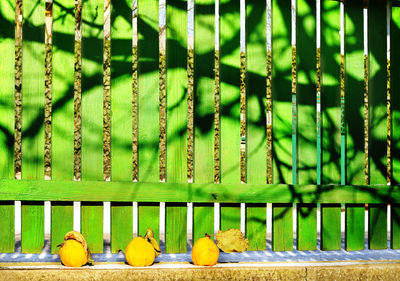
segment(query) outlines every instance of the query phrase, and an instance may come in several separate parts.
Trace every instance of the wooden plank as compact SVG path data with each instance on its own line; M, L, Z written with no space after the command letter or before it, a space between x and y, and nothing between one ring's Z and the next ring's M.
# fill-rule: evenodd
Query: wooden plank
M23 31L24 44L23 42L22 73L22 98L23 102L22 107L22 177L25 179L43 179L44 132L43 128L44 122L43 115L44 95L44 33L45 7L44 3L38 4L29 1L23 5L23 17L25 20ZM41 252L44 242L44 209L43 202L22 203L21 212L21 251L24 253L37 253Z
M158 1L138 1L138 31L139 35L138 50L138 115L138 160L139 166L138 176L139 182L159 182L159 166L157 161L159 153L159 115L155 114L158 110L159 97L158 92L158 46L154 42L158 42ZM159 240L159 204L150 205L143 203L138 203L138 235L144 235L148 227L152 227L156 239Z
M240 95L239 87L240 77L240 51L239 44L240 20L239 22L240 13L239 0L230 5L220 5L220 76L221 82L220 91L220 110L221 114L220 118L220 129L221 183L240 183L240 117L240 103L239 99ZM231 205L227 206L221 205L220 210L221 219L220 224L221 230L226 230L230 228L240 229L240 205Z
M381 42L385 42L387 33L386 22L386 6L375 0L369 2L368 10L374 12L369 12L368 14L369 74L368 90L369 98L369 125L370 137L369 141L370 181L371 184L387 184L386 176L387 170L387 159L386 155L387 151L386 143L387 137L387 99L385 94L387 89L386 65L387 61L386 50L386 45ZM382 249L387 248L386 204L382 205L369 205L369 245L370 249Z
M277 203L326 203L333 204L338 202L345 203L400 203L400 186L389 187L380 185L363 186L349 185L297 185L275 184L268 185L262 184L229 184L147 183L87 181L82 182L56 181L30 181L0 180L0 201L17 200L30 201L87 201L91 202L100 201L130 202L134 201L141 202L185 202L212 203L216 202L227 203L262 203L266 202ZM23 190L29 186L31 190Z
M369 217L368 222L369 238L368 243L369 249L387 249L387 204L369 204Z
M74 14L66 14L64 21L55 21L53 24L53 91L52 96L53 100L52 109L52 142L51 175L52 180L73 180L73 175L74 152L73 143L74 136L73 105L73 100L72 96L74 81ZM73 229L73 202L52 202L51 211L51 253L58 253L57 245L63 242L65 234ZM74 3L67 0L63 0L53 4L53 17L58 17L65 14L67 9L74 10Z
M320 37L319 28L320 22L317 22L316 13L316 4L321 2L308 1L302 0L298 2L297 17L300 23L304 17L311 15L315 21L310 21L305 24L299 24L296 28L298 44L297 53L297 57L300 58L297 64L298 69L297 78L297 90L296 94L298 111L297 114L298 125L297 142L297 151L298 175L297 182L305 184L308 183L314 183L321 184L321 88L320 60ZM316 209L316 204L309 205L297 204L297 250L312 250L316 249L317 224ZM310 74L315 72L316 68L316 73L311 81L307 78ZM318 27L318 33L315 31Z
M321 138L319 152L322 154L319 160L322 167L319 167L322 174L316 176L319 183L340 183L341 175L341 151L344 151L342 157L345 157L345 132L341 122L345 123L341 118L341 112L343 112L342 116L344 119L344 90L342 81L344 86L344 56L339 62L334 60L340 55L341 45L345 43L340 41L340 21L345 19L340 17L339 2L329 1L321 1L321 47L320 54L316 57L320 59L321 83L322 124L320 124L320 129L322 126ZM321 229L327 232L322 234L322 237L327 237L328 233L332 232L336 231L335 237L341 239L341 229L327 222ZM340 221L340 212L341 206L338 204L331 206L321 205L321 210L333 207L332 214L339 214L339 217L334 219ZM334 241L335 245L340 245L340 242ZM328 240L327 243L322 243L322 245L329 245ZM339 93L342 94L343 99L340 98ZM340 74L343 78L337 79ZM337 89L343 90L342 93ZM341 74L339 69L343 70ZM319 67L317 65L317 72Z
M103 112L103 35L103 14L104 0L90 0L83 3L82 10L82 180L103 180L103 155L102 146L103 132L102 112ZM81 231L87 240L88 246L93 253L99 253L103 252L103 202L91 203L81 202Z
M330 205L326 206L328 208L321 208L321 227L322 225L321 234L321 250L337 250L341 248L341 221L340 223L341 208L337 207L337 204L333 204L330 209ZM329 224L329 232L328 229L323 229L328 227Z
M167 78L166 85L167 89L166 98L167 122L166 177L166 182L180 183L187 182L187 151L186 147L187 139L186 135L187 125L187 107L186 98L187 76L186 72L187 62L187 47L186 43L187 33L187 11L176 7L179 1L174 0L168 2L167 15L167 48L168 52L166 56L167 70ZM178 253L187 251L186 239L187 211L186 205L178 204L167 204L165 212L166 218L166 222L165 245L167 253Z
M298 204L297 207L297 250L315 250L317 247L317 204Z
M193 213L193 242L197 241L199 239L204 237L205 233L209 234L210 235L214 233L214 209L212 205L211 204L203 203L196 203L198 204L194 204Z
M391 228L390 226L391 232L391 248L394 249L399 249L400 247L400 204L391 204Z
M393 98L392 101L392 121L393 127L392 134L393 132L392 145L393 169L393 180L392 184L399 184L400 182L400 115L400 104L396 98L400 92L400 85L395 81L399 81L400 75L400 64L396 63L395 62L400 60L400 51L396 47L400 42L400 7L393 5L392 9L392 13L390 31L391 59L390 71L391 79L391 94Z
M267 145L266 130L267 128L265 108L266 94L266 79L258 79L258 76L266 77L267 60L259 60L265 56L266 50L265 38L266 32L266 3L261 1L250 1L247 3L246 20L246 80L247 102L247 125L248 127L246 140L247 150L247 183L259 184L263 184L267 182ZM266 250L266 204L259 205L246 205L246 225L245 232L250 244L248 250Z
M345 249L348 251L359 250L363 250L365 246L365 232L364 228L365 222L365 206L362 204L346 204L345 209L346 222L345 227Z
M160 208L159 203L142 203L138 204L138 215L139 219L138 228L138 235L145 236L146 232L149 227L153 230L155 239L160 242L160 236L159 227L160 223L159 218Z
M272 217L273 221L272 228L273 237L272 244L272 251L291 251L293 248L293 209L291 204L274 204L272 210Z
M292 64L293 55L296 56L290 40L292 29L290 24L292 20L291 15L292 14L290 1L279 2L275 0L272 5L272 38L279 37L286 38L280 43L276 40L272 40L272 82L273 114L272 129L274 133L273 139L278 141L273 143L274 158L273 171L273 183L295 183L297 172L295 164L298 162L294 161L296 150L293 151L293 144L296 148L295 142L292 138L292 97L293 89L291 81L295 82L296 80L292 73L296 64ZM272 212L278 216L273 215L272 228L273 229L272 238L273 250L279 251L288 249L289 245L293 245L293 232L292 219L293 215L289 215L292 211L292 204L283 205L272 206ZM287 216L279 215L283 211ZM291 232L288 236L284 234Z
M13 124L14 110L13 106L14 100L14 86L13 82L15 73L14 69L15 47L15 42L13 38L13 25L15 21L15 1L6 5L0 5L0 12L2 19L0 26L2 37L0 40L0 51L2 55L0 59L0 83L2 86L0 90L0 125L2 129L0 135L0 178L10 179L14 178L13 151ZM14 252L15 248L14 221L14 202L10 201L0 205L0 216L3 218L0 222L0 229L2 229L0 236L0 253ZM5 33L8 28L10 33Z
M204 44L204 42L213 42L214 38L214 20L215 22L214 10L215 0L204 0L202 1L194 1L196 5L201 5L203 12L196 11L196 6L195 6L194 25L194 86L194 116L194 182L199 183L213 183L214 178L213 153L212 149L214 142L213 133L214 95L209 93L214 93L214 44ZM214 234L214 208L212 204L193 204L193 243L200 238L204 237L204 233Z
M111 173L112 181L122 181L137 180L137 170L134 171L133 167L137 167L137 159L135 165L132 160L137 158L137 80L137 21L132 22L132 17L137 20L137 13L133 16L126 12L132 10L137 12L137 7L132 8L132 1L117 1L111 0L111 13L117 16L112 18L111 27ZM133 220L132 203L121 204L111 203L111 252L115 253L120 250L124 250L132 238L133 234ZM136 32L134 39L134 48L131 44L132 40L132 24L134 24L133 28ZM132 115L132 119L126 117ZM131 151L135 151L134 155Z
M361 113L363 108L364 70L364 48L363 44L364 40L363 31L363 1L359 0L344 6L345 14L345 33L343 41L345 54L341 62L341 98L342 121L341 132L341 184L365 184L364 172L364 147L365 143L362 137L361 127L364 121ZM345 244L346 250L360 250L364 249L365 241L365 214L360 210L366 207L363 205L352 205L350 206L345 206ZM352 114L352 112L360 112L357 114Z
M400 7L395 7L394 4L391 10L390 41L391 50L390 57L390 62L395 62L390 64L390 75L392 83L391 84L391 93L392 97L397 97L400 93L400 84L395 82L400 80L400 63L394 63L400 60L400 52L395 48L400 42ZM393 169L392 178L392 184L398 184L400 181L400 126L399 128L400 120L400 105L396 98L393 98L392 103L392 131L393 135L391 144ZM392 204L391 207L391 248L396 249L400 249L400 206Z

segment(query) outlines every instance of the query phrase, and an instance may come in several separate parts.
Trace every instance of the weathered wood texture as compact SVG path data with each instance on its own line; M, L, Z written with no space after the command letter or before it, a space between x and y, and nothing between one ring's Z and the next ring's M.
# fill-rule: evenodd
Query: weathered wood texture
M38 4L29 1L23 3L22 10L22 17L26 20L22 27L23 38L30 38L30 40L22 44L23 48L22 54L22 153L22 178L27 179L38 180L43 179L44 173L44 132L43 128L44 118L44 87L45 83L44 62L44 43L45 2ZM23 202L21 208L21 251L24 253L40 253L44 244L44 203L39 201L37 202ZM30 26L35 26L34 30L31 30Z
M205 0L203 1L195 1L194 28L194 113L194 182L199 183L213 183L214 177L213 151L214 137L213 123L214 105L214 67L214 56L215 44L203 44L204 40L208 42L213 42L215 34L214 29L209 26L214 27L215 23L214 6L216 1L212 0ZM214 234L214 208L212 204L193 204L193 242L204 236L204 233ZM202 13L196 9L197 5L204 5L206 8L206 13Z
M59 180L72 181L74 172L74 130L73 99L70 97L74 87L74 31L75 22L74 13L66 14L64 22L60 21L53 21L53 32L52 36L53 48L53 64L52 123L52 129L51 180ZM65 234L73 229L73 202L52 202L51 209L51 253L58 253L57 245L63 242ZM70 9L74 11L75 3L67 0L58 1L59 5L53 4L53 18L64 14L66 9Z
M136 30L136 39L137 37L137 21L131 21L137 17L137 9L135 14L122 14L123 10L133 10L132 1L119 1L111 0L111 15L116 15L111 17L111 101L111 168L111 181L124 181L137 180L137 171L132 167L137 167L137 162L135 166L132 160L137 159L137 138L134 143L133 136L137 136L137 96L138 92L137 61L137 42L132 39L133 33L132 29ZM116 254L120 249L124 250L132 238L133 234L133 217L132 203L120 204L111 203L111 251Z
M363 172L365 168L364 156L364 149L365 141L362 124L364 124L364 116L362 112L364 101L363 97L364 87L364 43L363 1L360 0L344 6L345 24L344 48L345 54L343 59L344 66L343 70L344 76L343 80L344 86L344 98L341 96L344 101L344 127L345 134L341 141L342 150L344 150L345 160L344 164L345 168L341 170L341 179L342 184L365 184L365 178ZM345 246L346 250L359 250L364 249L365 239L364 204L359 205L345 205ZM352 112L359 112L353 115Z
M187 182L187 141L186 133L187 123L187 90L187 77L186 73L187 61L187 10L175 8L179 1L175 0L170 0L168 4L166 19L167 25L167 55L166 59L167 69L167 76L166 87L167 91L166 95L167 127L166 174L166 181L173 183L183 183ZM166 216L166 226L165 240L166 252L172 253L187 252L186 240L187 234L187 209L185 204L167 204L165 212ZM179 38L179 43L174 41Z
M221 104L220 129L220 152L221 160L220 164L221 174L221 182L226 183L235 184L240 183L240 89L239 91L240 80L240 2L236 1L228 5L220 5L220 73L221 85L220 100ZM220 208L221 219L220 220L220 230L226 230L233 228L240 229L240 205L228 205L226 206L222 204Z
M103 18L104 0L90 0L82 3L82 111L82 181L95 180L103 180L103 97ZM103 252L103 202L90 202L92 203L81 202L81 232L86 237L89 247L93 253L99 253Z
M266 77L267 60L260 60L259 57L265 57L266 51L266 44L259 44L260 40L265 42L266 38L266 17L267 11L265 1L247 1L246 12L246 75L247 113L247 135L246 139L247 149L246 157L247 183L254 184L263 184L267 183L267 146L266 129L267 129L265 112L266 92L266 79L260 83L253 73L263 77ZM245 231L250 243L249 250L262 250L266 249L266 204L253 205L246 205L246 224Z
M0 138L0 177L6 179L10 179L14 178L14 164L13 160L14 144L12 138L14 128L14 84L10 81L14 81L14 63L15 47L13 23L15 22L15 5L14 2L7 5L0 5L0 14L5 18L0 23L0 30L9 30L9 37L0 39L0 50L1 54L0 61L0 83L2 86L0 90L0 100L2 101L0 107L0 123L4 131ZM14 252L15 248L14 229L14 201L0 203L0 215L2 219L0 222L0 229L2 229L0 236L0 252Z

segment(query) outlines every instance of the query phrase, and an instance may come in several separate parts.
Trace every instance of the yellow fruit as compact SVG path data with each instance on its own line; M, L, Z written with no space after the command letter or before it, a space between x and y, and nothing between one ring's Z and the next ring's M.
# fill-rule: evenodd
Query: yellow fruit
M150 242L146 239L140 236L133 239L128 245L125 253L126 261L132 266L140 266L140 267L152 265L156 256L156 252L154 248Z
M61 244L61 247L59 251L60 257L62 262L65 266L74 267L80 267L84 265L88 262L88 259L86 251L81 243L75 240L71 239L70 239Z
M91 258L90 250L88 249L86 241L82 234L78 232L74 231L69 231L64 237L65 242L57 246L61 247L59 251L60 257L62 262L65 266L76 267L80 267L86 264L90 264L94 261Z
M216 264L218 260L219 256L219 250L215 243L211 240L209 235L206 234L204 238L201 238L197 240L192 249L192 260L195 265L206 266L212 266Z

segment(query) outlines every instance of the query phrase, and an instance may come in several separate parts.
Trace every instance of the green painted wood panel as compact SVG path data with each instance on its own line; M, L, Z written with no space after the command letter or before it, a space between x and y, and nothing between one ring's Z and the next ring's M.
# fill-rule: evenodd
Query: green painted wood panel
M365 184L364 169L364 135L363 131L364 117L363 112L364 104L363 100L364 82L364 65L363 10L363 1L359 0L345 5L345 50L344 63L345 67L344 71L345 111L345 127L346 135L342 136L341 145L346 157L344 163L345 167L341 173L341 184ZM364 249L365 241L365 214L360 210L364 208L364 204L356 205L346 206L345 225L345 244L346 250L360 250ZM345 147L342 145L345 141Z
M158 86L158 43L158 24L158 1L138 1L138 33L139 37L138 48L138 91L139 99L138 114L138 140L139 182L159 182L159 163L158 159L159 151L159 122L158 107L159 103ZM138 203L138 235L144 235L148 227L152 227L156 239L159 240L159 203L154 204Z
M386 85L387 77L386 64L387 60L386 53L386 44L381 44L386 41L386 6L375 0L370 0L368 8L368 23L369 65L369 81L368 85L369 97L369 121L370 129L369 150L370 172L370 184L386 184L387 159L386 158L387 120ZM381 206L369 205L369 245L370 249L381 249L387 247L387 240L386 215L387 211L386 204ZM381 221L376 221L378 217Z
M210 235L214 233L214 209L211 204L199 203L195 204L194 203L193 214L193 243L199 239L204 237L206 233Z
M391 82L392 110L392 135L393 135L391 144L392 152L393 174L392 172L393 180L393 184L400 184L400 116L400 103L396 97L400 95L400 86L397 82L400 78L400 64L395 62L400 61L400 51L394 46L398 46L400 43L400 7L393 5L392 10L392 18L390 30L391 38L391 63L390 68Z
M0 233L0 253L13 253L15 250L15 240L14 235L15 227L14 218L15 220L14 209L14 201L4 201L0 206L0 216L3 218L0 224L2 230Z
M167 128L166 171L166 181L179 183L187 182L187 146L186 141L187 119L187 101L186 103L187 75L186 71L187 63L187 16L186 9L180 9L177 0L172 0L168 2L167 15L167 59L167 117L166 124ZM187 251L187 245L186 241L187 231L187 209L185 204L171 204L167 203L165 211L166 219L165 248L167 253L178 253Z
M239 98L240 94L239 90L240 74L240 44L239 40L240 24L239 0L228 5L220 5L220 82L220 100L221 104L220 109L221 114L220 127L221 182L226 183L240 183L240 105ZM232 206L220 205L220 226L221 230L226 230L230 228L240 229L240 205Z
M272 3L272 38L280 38L280 40L272 40L272 90L273 106L272 110L273 114L273 166L273 183L292 183L292 113L291 82L292 78L291 71L291 56L292 51L291 44L291 6L290 1L280 1L274 0ZM292 204L280 205L275 206L273 203L272 208L273 215L272 228L273 229L272 238L273 250L280 251L292 249L293 243L293 225ZM280 215L282 212L287 215L284 216Z
M387 249L387 208L386 204L369 204L369 217L368 222L369 238L368 243L369 249Z
M103 137L103 12L104 0L90 0L83 3L82 8L82 180L103 180L103 147L102 143ZM87 240L88 246L93 253L103 253L103 202L93 203L81 202L81 232Z
M53 4L53 18L58 18L63 14L64 20L53 21L53 91L52 95L53 101L52 107L53 111L52 120L52 180L64 180L68 181L73 179L73 165L74 161L73 156L73 132L74 128L73 113L73 98L72 94L74 86L74 32L75 28L74 21L74 3L67 0L60 0L57 4ZM61 244L64 240L64 235L73 229L73 202L52 202L51 211L51 253L58 253L57 245ZM71 12L66 12L69 8Z
M298 204L297 207L297 250L315 250L317 247L317 204Z
M0 6L0 14L2 18L0 22L0 28L2 31L2 38L0 38L0 52L2 55L0 59L0 83L2 86L0 90L0 125L2 129L0 135L0 178L13 179L13 158L13 134L14 130L13 126L14 108L14 86L12 81L14 81L14 56L15 58L14 47L13 32L15 12L15 4L12 2ZM3 218L0 222L0 229L2 229L0 236L0 253L10 252L14 252L15 248L14 221L14 201L0 203L0 216ZM7 29L10 32L6 33Z
M125 251L126 247L132 239L133 233L133 218L132 203L112 203L111 206L111 252L116 253L120 251Z
M81 233L86 239L89 248L92 253L99 253L103 252L103 202L82 202L81 209Z
M149 227L153 230L155 239L159 242L160 242L159 226L160 224L159 218L160 208L159 203L139 203L138 206L138 215L139 219L138 224L138 235L143 236L146 234L147 228L150 228Z
M391 204L391 228L390 226L391 232L391 248L394 249L400 249L400 205L398 204Z
M317 142L317 136L321 142L321 138L317 135L318 125L320 129L321 118L317 116L316 103L320 103L320 98L317 97L316 86L317 75L316 70L316 27L315 23L316 17L316 5L315 1L297 0L297 21L303 23L297 25L297 56L298 60L297 67L297 79L298 129L297 150L298 175L297 182L301 184L312 183L321 183L321 175L320 166L317 167L317 161L320 161L321 155L321 150L316 147L321 144ZM297 249L302 250L311 250L316 249L316 237L317 231L316 208L316 204L307 205L297 204Z
M340 104L341 106L340 93L340 67L341 63L340 56L340 11L339 2L333 1L321 1L321 86L322 138L322 169L321 182L325 184L340 184L341 170L341 130L340 132L341 119Z
M135 53L132 47L132 15L127 12L132 10L132 1L118 1L112 0L111 5L111 112L111 181L129 181L133 179L132 172L133 171L132 150L133 136L132 131L133 105L132 107L133 95L133 85L137 86L137 76L135 76L136 85L133 81L132 72L132 66L133 62L131 54ZM132 203L119 204L115 203L111 203L111 252L115 253L120 250L124 250L132 238L133 234L133 222ZM137 48L136 50L135 59L137 59ZM135 94L137 94L137 88L135 88ZM135 131L137 133L137 127Z
M51 253L58 254L59 250L57 246L63 242L65 234L73 229L73 215L74 211L72 202L52 202L51 207Z
M245 217L246 223L245 230L246 236L249 240L249 244L248 251L265 250L266 248L266 216L267 212L266 208L266 204L246 204L246 219Z
M340 67L342 62L340 58L340 11L339 2L331 1L321 1L321 49L320 53L321 65L321 95L322 129L321 154L322 175L317 175L317 179L321 179L320 183L332 183L339 184L341 177L341 145L345 148L344 137L341 144L341 117L340 106L341 102L340 97ZM329 233L337 231L335 237L341 239L341 229L335 225L331 225L328 221L325 225L321 226L322 231ZM322 204L321 209L333 208L332 213L338 214L338 218L334 219L340 221L340 212L341 206L337 204L331 207ZM327 237L327 233L323 233L320 237ZM338 243L340 248L340 242L336 241L333 243ZM328 243L321 243L325 245Z
M165 210L166 217L165 228L166 226L165 235L165 249L166 253L185 253L187 250L187 210L186 203L166 203Z
M400 85L396 82L400 80L400 64L394 62L400 61L400 51L395 48L400 42L400 7L392 6L392 13L390 31L390 43L392 47L390 57L391 64L390 67L391 87L392 105L392 142L391 142L393 170L392 176L393 176L392 180L393 184L398 184L400 181L400 111L400 103L396 97L400 95ZM391 248L396 249L400 249L400 206L393 204L391 206Z
M262 203L266 202L275 203L322 203L337 204L337 202L348 203L359 203L366 202L378 204L385 203L395 203L400 202L400 186L388 187L384 185L365 186L351 185L301 185L273 184L269 185L261 184L227 184L169 183L153 183L113 182L87 181L82 182L58 181L30 181L0 180L0 185L2 189L0 196L1 201L19 200L30 201L40 201L44 200L57 201L104 201L127 202L135 201L142 202L186 202L213 203L217 202L226 203ZM23 189L28 187L32 188L28 192Z
M194 58L194 130L195 137L194 144L194 182L199 183L213 183L214 168L213 161L214 133L214 127L213 123L214 109L214 91L214 44L210 43L214 41L214 22L215 18L214 13L215 0L204 0L200 1L195 1L195 22L194 31L195 33ZM204 233L210 234L214 234L214 208L212 204L193 204L193 243L203 236L204 238ZM201 5L202 12L196 11L196 5ZM203 43L208 41L208 45Z
M272 251L291 251L293 248L293 211L292 204L274 204L272 210L272 221L273 219L272 230L273 235L272 244Z
M327 205L326 208L321 208L321 250L339 250L341 247L341 220L340 222L341 214L341 208L336 203L331 205ZM328 227L330 231L326 231Z
M267 181L267 149L265 103L266 105L266 80L261 78L266 76L266 59L259 58L265 58L266 50L265 44L266 36L266 3L261 1L248 1L246 8L246 81L247 103L247 136L246 140L247 148L247 183L265 184ZM246 225L245 232L250 244L248 250L266 250L266 204L248 204L246 207Z
M22 98L23 102L22 107L22 178L36 180L43 179L44 169L44 163L43 159L44 151L44 108L44 34L45 2L38 4L29 1L23 4L23 40ZM44 244L44 209L43 202L23 202L21 212L21 251L24 253L40 253Z
M345 218L346 222L345 227L345 249L348 251L359 250L363 250L365 246L365 232L364 228L365 222L365 206L362 204L345 204Z

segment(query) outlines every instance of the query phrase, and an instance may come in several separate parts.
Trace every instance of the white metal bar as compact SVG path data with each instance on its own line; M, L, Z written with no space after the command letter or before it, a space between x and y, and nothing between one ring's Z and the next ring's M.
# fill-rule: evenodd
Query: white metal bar
M345 30L344 22L345 23L344 7L344 3L342 0L340 3L340 54L343 55L344 55L345 44L344 40Z
M296 7L296 0L291 0L291 45L294 47L296 47L296 12L297 14Z
M214 28L215 34L215 52L219 52L220 46L220 25L219 18L220 20L219 7L219 0L215 0L215 24ZM220 203L214 203L214 234L217 234L220 228Z
M137 25L138 11L137 0L133 0L132 3L132 45L137 51L138 43L138 32ZM132 231L133 237L137 237L138 235L138 203L133 201L132 206L132 220L133 218ZM137 182L137 179L133 180Z

